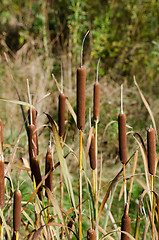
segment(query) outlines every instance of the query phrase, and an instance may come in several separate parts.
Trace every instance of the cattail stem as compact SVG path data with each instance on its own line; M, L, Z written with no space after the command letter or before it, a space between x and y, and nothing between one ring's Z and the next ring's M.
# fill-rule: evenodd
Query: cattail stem
M126 205L127 201L127 197L126 188L126 184L125 171L125 164L123 164L123 180L124 194L124 207Z
M60 176L61 174L60 178L61 177L60 192L61 204L61 209L63 209L63 177L62 168L61 171ZM62 141L63 143L63 137L60 137L61 142L61 146L63 150Z
M3 238L3 233L2 228L3 230L2 225L2 218L0 216L0 236L2 240ZM3 212L2 208L1 211Z
M154 187L154 176L152 175L150 175L151 181L151 204L152 218L152 236L153 240L154 240L154 193L153 195Z
M95 169L92 169L93 175L93 192L95 198L96 192L96 180L95 173Z
M18 231L16 231L16 240L18 240Z
M98 211L98 197L97 193L98 189L98 183L97 168L97 160L98 150L97 139L98 125L98 121L95 121L95 148L96 162L95 177L95 193L96 191L95 196L95 221L97 221ZM98 235L98 229L96 229L96 239L98 240L99 236Z
M82 240L82 131L80 128L79 132L80 136L79 147L79 168L80 172L79 173L79 240Z

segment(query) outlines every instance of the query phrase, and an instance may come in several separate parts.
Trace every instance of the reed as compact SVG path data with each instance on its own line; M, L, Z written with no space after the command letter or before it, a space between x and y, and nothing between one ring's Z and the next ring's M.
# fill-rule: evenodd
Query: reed
M96 240L96 235L95 230L91 229L88 229L87 234L87 240Z
M126 231L124 232L130 233L131 227L131 220L129 216L128 215L128 204L125 205L124 214L122 218L121 227L121 231ZM130 239L129 236L128 237L125 233L121 233L121 240L128 240Z
M13 209L13 227L14 231L16 234L16 240L18 240L18 233L20 229L21 223L21 200L22 196L21 198L21 193L19 189L16 189L14 193Z
M154 177L155 173L156 157L156 147L155 130L153 128L149 128L147 131L147 146L148 162L148 167L150 176L151 186L151 202L152 218L152 230L153 240L154 238L154 192Z

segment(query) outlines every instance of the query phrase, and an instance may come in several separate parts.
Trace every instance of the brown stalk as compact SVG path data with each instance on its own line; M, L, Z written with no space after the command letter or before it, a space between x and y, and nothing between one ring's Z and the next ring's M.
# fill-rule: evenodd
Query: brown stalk
M100 109L100 85L97 81L94 85L94 89L93 102L93 117L94 121L98 121L97 122L99 121Z
M0 155L0 209L3 209L4 208L5 200L5 191L4 176L4 160L3 155Z
M59 124L59 136L62 137L63 137L65 129L65 95L62 93L60 93L59 98L59 106L58 110Z
M21 222L21 194L20 190L16 189L14 193L14 197L13 208L13 225L14 231L18 231L20 230Z
M127 203L124 210L124 214L122 218L121 229L121 231L126 231L124 232L130 233L131 227L131 220L129 216L128 215L128 205ZM121 233L121 240L128 240L130 239L129 236L128 237L125 233Z
M127 162L127 145L126 130L126 117L124 113L120 113L118 117L118 127L119 133L118 131L119 137L119 154L121 163L124 164Z
M89 150L90 164L91 167L94 171L96 168L96 161L95 146L95 139L94 134L92 134L90 147Z
M82 67L77 69L77 125L78 129L83 131L85 126L85 83L86 73L85 68Z
M153 175L155 174L155 169L156 153L156 145L155 134L155 130L153 128L149 128L147 131L147 145L148 159L148 163L149 173Z
M91 229L90 228L87 232L87 240L96 240L96 235L95 230Z
M1 119L0 121L0 141L1 147L0 147L3 152L3 124Z

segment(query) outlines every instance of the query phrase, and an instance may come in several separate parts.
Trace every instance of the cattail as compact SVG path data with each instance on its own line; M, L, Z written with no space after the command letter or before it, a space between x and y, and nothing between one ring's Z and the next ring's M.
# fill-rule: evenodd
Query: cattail
M28 118L29 124L30 126L32 122L32 126L33 124L35 126L35 130L37 126L36 123L36 117L37 113L34 108L31 108L32 114L32 115L30 117L30 108L28 111ZM35 144L36 142L37 152L37 156L39 152L38 145L38 137L37 130L35 133L36 137L36 141ZM31 121L31 117L32 116L32 121Z
M96 240L96 237L95 230L91 229L90 228L87 232L87 240Z
M100 85L97 81L94 85L94 93L93 97L94 96L93 101L94 105L93 103L93 117L94 121L99 121L100 109Z
M90 164L90 165L93 170L96 169L96 162L95 147L95 139L94 134L92 134L90 147L89 150Z
M14 193L14 197L13 210L13 225L14 231L19 231L21 224L21 194L20 190L16 189Z
M79 130L84 130L85 122L85 83L86 73L85 68L82 67L77 69L77 126Z
M1 149L3 152L3 124L1 119L0 121L0 139Z
M131 220L129 216L128 215L128 205L127 203L124 210L124 214L122 218L121 229L121 231L126 231L124 232L130 233L131 227ZM121 233L121 240L128 240L130 239L125 233Z
M148 159L148 163L149 173L153 175L155 174L155 168L156 152L156 145L155 134L155 130L153 128L149 128L147 131L147 145Z
M37 187L38 185L42 180L40 169L39 164L37 157L33 157L32 160L31 168L32 176L33 177L34 175L35 179L36 185ZM42 189L42 187L40 187L38 192L39 194Z
M31 161L32 157L37 156L37 152L36 137L36 133L34 132L36 128L35 125L29 125L28 128L28 141L29 145L28 143L29 149L30 164L31 166Z
M53 168L53 164L52 155L49 148L48 149L46 156L45 171L45 175ZM48 177L47 177L45 181L45 185L50 189L51 192L52 190L52 179L53 177L52 172L51 172Z
M119 152L121 163L124 164L127 162L127 144L126 129L126 117L124 113L120 113L118 117L118 129L119 133L118 131L119 135Z
M65 95L62 93L60 93L59 98L59 110L58 108L59 112L58 110L59 124L59 135L61 138L64 134L65 128Z
M4 177L4 160L3 155L0 155L0 209L3 209L4 208L5 200L5 192Z

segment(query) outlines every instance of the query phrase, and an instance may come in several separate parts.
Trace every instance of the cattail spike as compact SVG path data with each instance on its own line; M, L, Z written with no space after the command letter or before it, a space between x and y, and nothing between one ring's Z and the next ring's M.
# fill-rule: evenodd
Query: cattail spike
M83 132L85 125L85 83L86 73L85 68L78 68L77 71L77 126L80 131L80 128Z
M36 113L35 109L32 108L31 110L32 112L32 118L30 114L30 108L28 111L28 119L30 126L31 124L31 118L32 120L32 125L36 126L35 127L35 132L36 138L35 143L37 150L37 156L39 154L38 139L38 134L36 130L37 126L36 123L36 119L37 111Z
M131 227L131 220L129 216L128 215L128 204L125 205L124 214L122 218L121 229L121 231L126 231L124 232L130 233ZM128 237L125 233L121 233L121 240L128 240L130 239L129 236Z
M3 209L4 208L5 200L5 192L4 177L4 159L3 155L0 155L0 209Z
M99 82L97 82L94 84L94 88L93 103L93 117L94 121L98 121L97 122L99 121L100 109L100 86Z
M147 145L148 159L148 163L149 173L153 175L155 174L155 169L156 153L156 145L155 134L155 130L153 128L149 128L147 131Z
M120 113L118 117L118 126L119 142L119 150L120 160L122 164L126 164L127 160L127 144L126 129L126 117L124 113Z
M60 93L59 98L59 107L58 111L59 121L59 135L61 138L64 134L65 128L65 95L62 93Z
M92 134L90 147L89 151L90 163L91 168L94 170L96 169L96 162L95 147L95 139L94 134Z
M45 170L45 176L53 167L53 163L52 154L49 147L48 146L48 150L46 155ZM51 192L52 190L52 182L53 176L52 172L51 172L48 177L47 177L45 181L45 185L50 189Z
M20 190L16 189L14 193L14 197L13 208L13 225L14 231L18 231L20 230L21 222L21 194Z
M96 240L96 235L95 230L91 229L90 228L87 232L87 240Z

